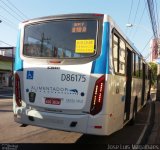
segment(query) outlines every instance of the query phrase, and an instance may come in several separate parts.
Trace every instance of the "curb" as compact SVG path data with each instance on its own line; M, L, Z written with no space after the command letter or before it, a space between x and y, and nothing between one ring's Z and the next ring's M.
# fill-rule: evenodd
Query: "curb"
M152 100L150 103L149 101L150 108L149 109L149 113L148 117L147 122L138 140L136 143L137 145L140 144L142 145L147 143L147 141L152 130L154 124L155 114L155 104Z

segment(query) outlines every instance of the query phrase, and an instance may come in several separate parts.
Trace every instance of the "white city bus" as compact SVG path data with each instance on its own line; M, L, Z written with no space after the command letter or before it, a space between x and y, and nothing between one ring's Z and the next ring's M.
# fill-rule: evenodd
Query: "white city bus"
M66 14L46 17L29 20L20 24L20 30L18 38L15 61L14 80L14 97L13 102L14 118L16 122L25 125L34 125L53 129L77 132L96 135L109 135L116 131L121 129L127 123L133 121L137 112L145 105L150 94L150 71L149 67L140 54L126 37L120 30L110 16L102 14Z

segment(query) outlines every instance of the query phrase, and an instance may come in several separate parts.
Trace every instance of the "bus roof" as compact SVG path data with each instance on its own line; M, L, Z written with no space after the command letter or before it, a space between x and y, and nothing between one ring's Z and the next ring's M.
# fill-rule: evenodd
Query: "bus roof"
M73 13L69 14L63 14L55 15L47 16L36 18L30 19L23 22L22 23L28 22L31 21L31 22L34 21L46 20L55 19L61 19L64 18L62 19L68 18L72 18L70 19L74 18L78 18L76 17L81 18L89 18L94 17L92 18L97 17L103 17L104 15L105 14L95 13Z

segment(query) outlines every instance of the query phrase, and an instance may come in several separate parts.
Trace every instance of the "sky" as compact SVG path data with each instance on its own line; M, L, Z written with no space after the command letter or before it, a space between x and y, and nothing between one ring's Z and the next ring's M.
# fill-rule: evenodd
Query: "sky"
M0 24L0 47L5 46L16 46L18 30L19 23L26 20L44 16L73 13L102 13L110 15L124 33L126 35L127 35L137 49L141 52L144 57L147 57L150 52L150 46L149 42L152 36L152 30L149 16L148 9L146 2L148 0L0 0L0 20L2 21ZM126 25L128 23L132 23L134 27L127 28ZM160 1L158 0L157 8L160 8ZM160 9L157 9L159 15L160 17Z

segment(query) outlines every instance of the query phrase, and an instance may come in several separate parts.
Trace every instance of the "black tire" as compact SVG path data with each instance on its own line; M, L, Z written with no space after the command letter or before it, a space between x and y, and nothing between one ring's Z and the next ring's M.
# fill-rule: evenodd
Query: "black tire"
M149 92L147 94L147 100L148 102L151 98L151 96Z
M135 124L135 120L137 111L137 101L135 99L133 110L133 114L132 118L129 122L129 125L134 125Z
M135 123L136 113L135 108L133 112L133 117L132 118L129 122L129 125L134 125Z

